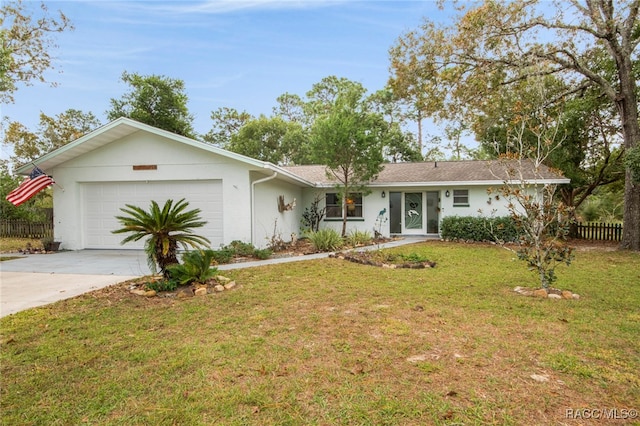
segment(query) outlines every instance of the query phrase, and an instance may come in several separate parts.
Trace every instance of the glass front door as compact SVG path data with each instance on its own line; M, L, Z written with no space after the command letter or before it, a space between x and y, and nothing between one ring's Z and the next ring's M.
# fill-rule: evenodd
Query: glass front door
M407 233L422 233L424 228L423 199L423 193L419 192L411 193L408 192L404 194L404 228Z

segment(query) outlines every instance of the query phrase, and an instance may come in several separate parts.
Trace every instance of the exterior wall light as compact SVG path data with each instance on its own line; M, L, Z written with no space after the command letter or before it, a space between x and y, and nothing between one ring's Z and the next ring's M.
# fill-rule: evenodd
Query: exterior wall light
M446 190L445 195L447 198L450 196L450 191L448 190Z
M387 197L386 196L386 195L385 191L382 191L381 196L383 198Z

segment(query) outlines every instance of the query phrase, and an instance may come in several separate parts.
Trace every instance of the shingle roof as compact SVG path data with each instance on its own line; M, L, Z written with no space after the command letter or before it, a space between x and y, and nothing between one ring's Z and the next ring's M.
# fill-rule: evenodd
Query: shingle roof
M507 170L515 170L518 165L515 161L506 162L494 160L472 160L468 161L449 161L406 163L387 163L377 179L371 182L371 186L389 186L395 184L421 184L425 185L434 184L444 185L449 184L476 184L497 183L501 182L507 178ZM304 166L288 166L282 168L302 178L320 185L334 185L336 182L328 178L323 165L308 165ZM533 163L529 161L523 163L523 178L527 181L535 180L541 183L569 183L569 179L545 166L541 166L538 173L534 173Z

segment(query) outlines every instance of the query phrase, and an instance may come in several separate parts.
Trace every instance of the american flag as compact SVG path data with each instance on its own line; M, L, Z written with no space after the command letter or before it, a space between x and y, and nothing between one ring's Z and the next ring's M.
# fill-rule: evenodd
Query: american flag
M54 183L53 178L45 174L42 170L35 166L28 177L24 179L22 183L15 189L9 193L6 197L7 200L16 206L18 206L27 201L39 192Z

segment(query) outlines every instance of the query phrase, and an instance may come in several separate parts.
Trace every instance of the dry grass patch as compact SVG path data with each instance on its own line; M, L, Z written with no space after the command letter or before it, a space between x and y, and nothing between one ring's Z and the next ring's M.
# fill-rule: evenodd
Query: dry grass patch
M3 342L0 360L3 376L1 422L5 424L252 424L259 425L310 424L320 425L355 424L419 425L430 424L582 424L565 418L567 408L639 409L640 319L636 313L640 300L639 254L615 252L579 252L573 266L559 270L560 284L583 295L580 301L560 301L525 298L512 293L513 286L535 283L535 278L509 252L490 246L430 242L401 248L398 253L417 253L437 263L437 268L417 270L388 270L331 259L239 270L225 273L242 285L237 290L189 300L148 299L130 295L125 284L1 319ZM549 381L537 382L531 374L546 376Z

